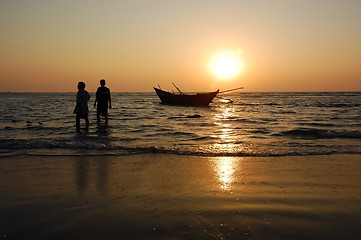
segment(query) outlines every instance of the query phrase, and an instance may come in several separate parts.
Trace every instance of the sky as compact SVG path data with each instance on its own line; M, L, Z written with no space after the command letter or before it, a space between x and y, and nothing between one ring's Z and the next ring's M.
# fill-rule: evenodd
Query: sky
M94 92L99 85L99 80L103 78L107 81L107 86L114 92L151 92L153 86L159 85L164 89L173 90L172 81L184 92L222 90L244 86L244 91L257 92L274 91L361 91L361 0L139 0L0 0L0 92L74 92L79 81L85 82L87 91ZM241 59L242 67L238 74L230 79L223 79L215 75L210 68L210 62L213 56L222 51L234 52Z

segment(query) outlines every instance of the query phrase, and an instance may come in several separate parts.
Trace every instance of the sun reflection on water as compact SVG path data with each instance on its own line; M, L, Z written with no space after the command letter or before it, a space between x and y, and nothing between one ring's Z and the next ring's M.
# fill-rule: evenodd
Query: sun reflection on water
M214 123L217 125L216 132L211 136L217 139L213 146L213 150L216 152L221 153L234 153L241 146L236 146L237 138L239 138L236 133L236 131L233 127L231 122L229 120L234 117L235 113L234 112L234 107L222 106L217 114L215 114L214 119Z
M214 122L217 126L216 133L212 136L217 139L213 146L214 150L219 153L226 154L232 154L240 150L241 145L237 144L238 137L236 131L232 125L232 121L230 119L234 118L236 113L233 107L228 105L222 106L214 117ZM225 156L223 157L219 157L215 160L214 169L219 183L220 189L226 191L230 191L235 180L235 174L237 162L237 158L229 156Z

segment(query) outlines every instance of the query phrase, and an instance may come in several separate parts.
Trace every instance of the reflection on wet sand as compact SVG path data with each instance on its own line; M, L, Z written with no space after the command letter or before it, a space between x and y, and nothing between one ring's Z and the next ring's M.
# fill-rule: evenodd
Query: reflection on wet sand
M88 187L88 183L89 179L88 173L89 163L86 157L77 159L75 165L76 163L75 180L78 194L81 196Z
M94 161L89 162L88 157L77 157L75 161L75 181L77 193L80 195L84 195L87 190L91 189L92 180L96 179L95 180L95 187L98 193L102 195L107 193L109 182L109 161L106 159L97 159Z
M232 186L232 184L234 181L234 176L236 168L236 164L239 162L233 157L220 157L215 160L214 169L216 174L219 181L220 187L223 190L227 190L227 191L231 190Z
M106 159L99 159L97 169L97 189L99 194L106 194L108 189L109 181L109 161Z
M87 190L92 187L90 186L92 179L96 179L95 187L99 194L106 194L108 189L109 181L109 160L107 159L101 158L90 161L88 156L82 156L76 158L75 163L75 183L78 195L84 195ZM101 144L106 145L110 145L111 141L109 137L110 131L107 124L98 124L96 129L97 139L101 141Z

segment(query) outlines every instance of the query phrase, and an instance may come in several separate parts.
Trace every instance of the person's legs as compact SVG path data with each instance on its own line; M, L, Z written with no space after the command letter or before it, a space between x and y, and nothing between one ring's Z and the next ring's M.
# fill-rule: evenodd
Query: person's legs
M105 118L106 123L108 123L108 110L107 106L105 106L103 114Z
M99 124L100 120L101 110L98 102L97 109L97 121Z
M99 124L100 120L100 116L104 116L106 123L108 123L108 113L107 108L108 107L104 106L98 104L97 113L97 121Z
M108 114L107 109L104 113L104 115L106 123L108 123Z
M88 129L89 125L89 121L88 116L85 117L86 126Z
M76 119L76 128L79 129L80 127L80 118L77 114Z

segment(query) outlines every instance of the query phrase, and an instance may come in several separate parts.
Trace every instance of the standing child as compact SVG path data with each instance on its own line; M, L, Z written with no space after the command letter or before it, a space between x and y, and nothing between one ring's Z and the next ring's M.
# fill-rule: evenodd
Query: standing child
M74 110L74 114L76 114L76 125L77 129L80 129L80 120L81 118L85 119L86 124L86 128L90 127L89 126L88 113L88 102L90 98L90 97L89 93L85 90L85 83L83 82L79 82L77 87L78 89L77 97L76 101L76 105Z

